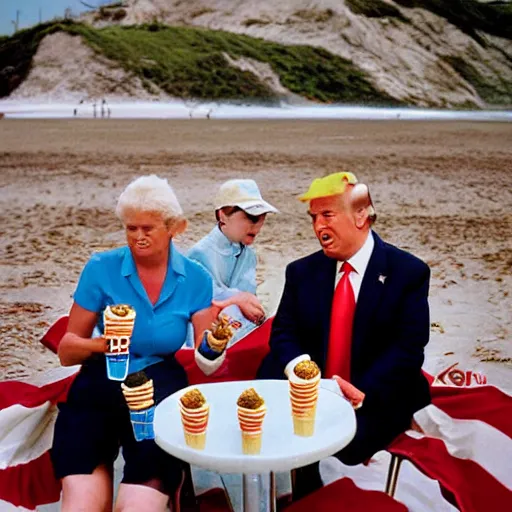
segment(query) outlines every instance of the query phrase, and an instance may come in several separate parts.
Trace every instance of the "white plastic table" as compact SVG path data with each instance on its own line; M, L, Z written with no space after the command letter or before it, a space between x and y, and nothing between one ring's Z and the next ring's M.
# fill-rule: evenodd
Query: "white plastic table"
M196 450L189 447L185 442L178 402L179 398L186 390L181 390L165 399L156 407L154 425L156 443L168 453L191 464L221 473L243 473L243 500L245 512L260 511L261 496L258 475L263 474L270 479L270 472L287 471L316 462L337 452L346 446L353 439L356 429L355 414L350 404L341 395L320 386L314 435L310 437L294 436L287 380L254 380L204 384L189 387L201 390L210 405L210 411L205 450ZM257 455L246 455L242 453L242 442L237 416L236 400L243 391L252 386L265 400L267 407L263 428L261 453ZM271 510L270 495L264 509Z

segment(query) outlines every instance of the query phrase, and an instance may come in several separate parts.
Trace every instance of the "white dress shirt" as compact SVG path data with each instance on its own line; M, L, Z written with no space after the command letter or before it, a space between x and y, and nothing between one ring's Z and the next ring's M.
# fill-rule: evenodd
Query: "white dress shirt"
M365 242L361 248L347 261L355 271L350 274L349 277L354 293L356 304L358 298L361 285L367 267L375 244L371 231L370 231ZM335 282L335 289L344 272L340 272L343 262L338 260L336 269Z

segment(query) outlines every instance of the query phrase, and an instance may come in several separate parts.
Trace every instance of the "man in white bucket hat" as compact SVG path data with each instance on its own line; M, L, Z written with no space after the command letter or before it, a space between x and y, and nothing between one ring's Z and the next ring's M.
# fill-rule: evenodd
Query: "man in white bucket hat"
M265 318L265 311L256 295L256 273L257 257L251 246L263 226L267 213L278 213L277 209L263 198L256 182L251 179L231 179L221 185L214 201L215 213L217 224L212 231L191 248L187 256L204 266L213 278L213 304L217 309L230 318L232 328L235 332L230 344L234 343L242 338L253 329L262 323ZM211 373L222 363L218 359L213 366L196 358L199 366L207 373Z

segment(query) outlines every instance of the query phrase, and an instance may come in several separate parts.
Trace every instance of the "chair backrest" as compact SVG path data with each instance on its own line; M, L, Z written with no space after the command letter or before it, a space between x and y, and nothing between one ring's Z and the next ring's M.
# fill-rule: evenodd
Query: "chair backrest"
M56 321L45 334L40 340L42 344L53 352L57 353L59 344L67 329L69 317L67 316L63 316Z

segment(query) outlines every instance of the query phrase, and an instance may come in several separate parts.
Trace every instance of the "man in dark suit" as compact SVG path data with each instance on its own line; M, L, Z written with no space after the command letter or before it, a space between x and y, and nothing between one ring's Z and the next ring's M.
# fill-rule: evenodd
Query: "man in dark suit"
M274 320L270 341L270 352L259 370L260 378L281 378L303 359L310 358L318 364L325 378L335 377L342 390L355 386L363 399L356 411L357 431L351 443L336 455L344 464L355 465L368 460L373 454L387 446L396 436L410 427L413 413L430 403L429 386L421 371L424 358L424 348L429 339L429 317L428 294L430 272L428 266L416 257L381 240L371 229L375 215L368 188L349 173L337 173L313 182L308 192L298 199L309 202L309 214L322 250L289 264L286 270L286 281L281 301ZM335 289L345 274L350 298L337 299ZM309 470L303 472L303 485L310 488L322 484ZM347 300L352 301L352 311L344 306ZM348 327L348 343L340 339L347 336Z

